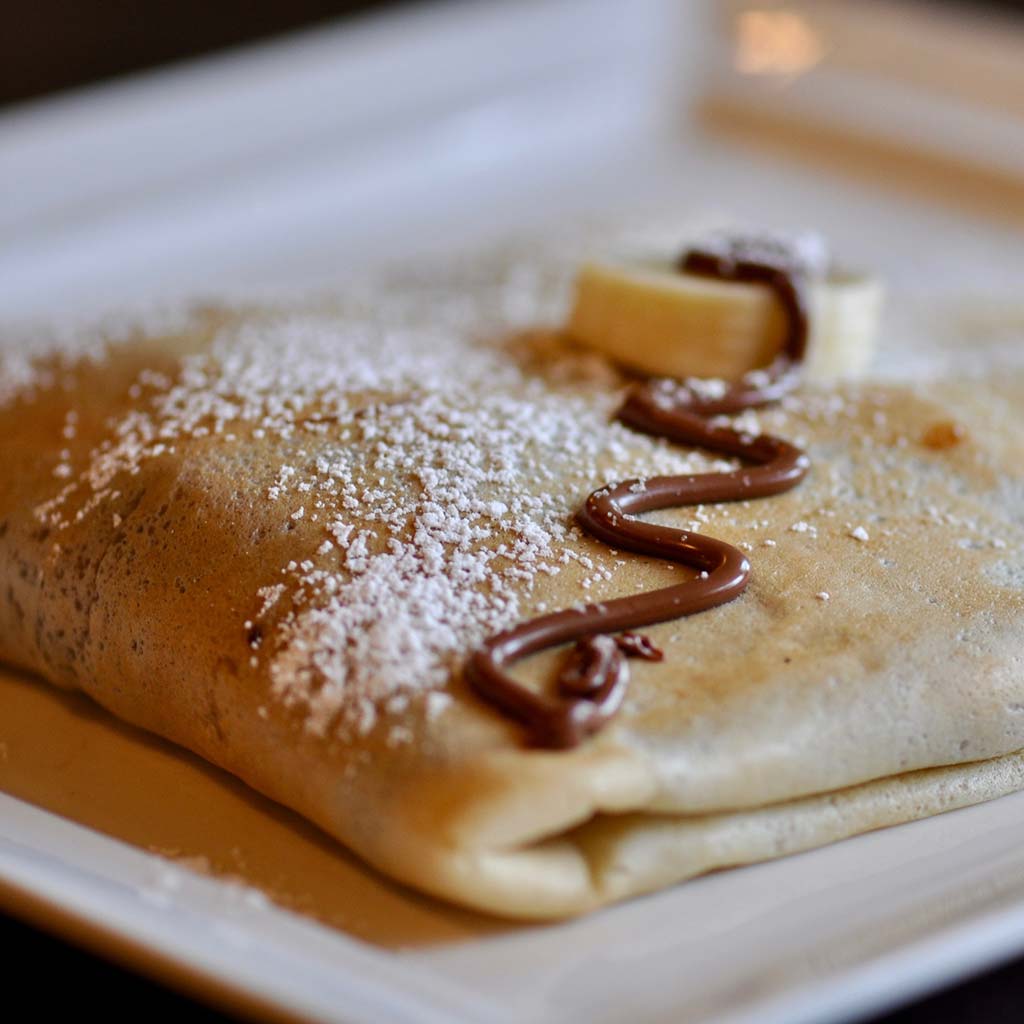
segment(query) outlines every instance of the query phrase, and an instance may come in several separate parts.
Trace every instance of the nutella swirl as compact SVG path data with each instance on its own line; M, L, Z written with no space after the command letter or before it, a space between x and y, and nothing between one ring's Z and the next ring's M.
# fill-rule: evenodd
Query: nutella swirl
M772 290L786 313L787 333L779 354L769 367L751 373L713 398L683 383L648 381L633 385L616 418L638 431L743 460L746 465L734 471L631 479L593 491L577 515L578 526L612 548L675 562L695 570L699 576L677 585L540 616L489 638L468 660L467 680L479 696L526 726L532 745L557 749L572 747L601 728L620 708L629 678L626 658L662 659L646 638L623 632L686 616L732 601L747 587L751 566L742 552L725 542L696 533L643 522L637 516L650 511L717 502L739 501L781 493L795 487L808 472L809 459L798 447L771 435L752 436L711 422L711 418L776 401L795 385L808 340L807 269L792 250L772 242L728 240L712 248L688 251L679 262L680 271L727 281L763 284ZM518 683L506 670L516 660L577 640L549 695Z

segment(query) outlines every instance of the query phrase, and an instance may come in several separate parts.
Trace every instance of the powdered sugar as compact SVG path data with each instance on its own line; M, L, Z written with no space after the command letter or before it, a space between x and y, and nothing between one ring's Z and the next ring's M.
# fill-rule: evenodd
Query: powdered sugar
M38 516L57 531L93 512L117 491L120 479L160 456L187 457L197 441L250 445L277 462L254 498L295 533L292 555L253 595L246 623L273 621L273 630L250 644L250 668L267 677L273 697L303 711L309 731L371 730L398 698L443 689L464 654L490 633L523 617L535 580L575 561L593 583L610 576L577 550L583 540L571 517L590 489L642 469L651 473L701 472L715 462L640 436L610 420L622 382L604 361L574 352L553 334L522 335L512 312L529 309L531 326L544 306L541 284L512 270L466 288L406 281L383 301L355 296L336 306L224 316L208 347L181 357L176 375L143 371L129 388L130 406ZM508 302L508 289L536 288L530 302ZM444 705L435 698L422 706L434 717ZM405 734L391 725L386 736L398 743Z
M108 345L144 335L151 337L174 334L187 330L196 320L198 311L186 305L150 306L129 312L111 313L86 324L72 319L55 319L47 322L7 323L0 332L0 408L19 396L25 397L59 383L63 373L80 360L99 362L105 355ZM72 438L73 432L63 435Z

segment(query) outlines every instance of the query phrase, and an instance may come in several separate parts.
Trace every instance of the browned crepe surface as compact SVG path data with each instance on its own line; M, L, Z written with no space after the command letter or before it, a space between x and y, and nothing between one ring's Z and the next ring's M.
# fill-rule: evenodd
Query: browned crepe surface
M413 884L469 904L523 917L569 914L715 866L770 856L1019 788L1024 737L1024 413L1024 377L1019 374L913 388L880 383L806 392L742 422L804 442L815 464L807 483L778 499L659 515L745 547L755 567L749 592L724 608L648 630L666 660L635 665L626 708L613 726L574 752L526 750L519 729L469 694L458 678L462 658L488 631L536 612L676 582L686 570L611 552L573 529L571 514L592 486L628 475L710 468L716 460L635 436L608 422L624 382L608 367L567 347L554 331L522 334L521 325L552 313L541 284L511 313L523 283L497 278L408 288L409 302L381 310L370 298L318 310L203 314L175 336L130 340L88 357L51 357L7 375L0 425L0 657L66 687L79 688L119 716L183 744L311 818L378 866ZM522 677L545 686L558 654L524 665Z

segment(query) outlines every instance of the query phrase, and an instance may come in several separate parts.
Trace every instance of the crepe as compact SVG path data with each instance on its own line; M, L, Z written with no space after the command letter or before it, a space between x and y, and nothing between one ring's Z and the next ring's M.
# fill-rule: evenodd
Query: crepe
M426 891L483 910L525 919L566 917L718 867L766 859L1008 793L1024 783L1024 373L916 386L878 382L799 391L780 406L738 416L742 430L772 432L805 445L814 468L796 491L754 502L657 513L657 521L707 533L745 549L754 567L750 588L734 603L643 631L665 654L661 663L633 662L624 708L606 728L571 751L531 749L519 725L476 697L461 679L466 656L488 635L537 613L681 581L689 570L610 550L580 533L571 517L590 489L625 477L715 469L722 460L638 435L611 420L627 381L607 362L574 348L559 333L561 285L517 264L438 279L390 281L386 287L292 310L199 311L178 328L26 347L16 338L3 352L0 399L0 659L88 695L119 717L185 746L308 817L383 872ZM561 654L550 651L516 668L521 680L545 688Z

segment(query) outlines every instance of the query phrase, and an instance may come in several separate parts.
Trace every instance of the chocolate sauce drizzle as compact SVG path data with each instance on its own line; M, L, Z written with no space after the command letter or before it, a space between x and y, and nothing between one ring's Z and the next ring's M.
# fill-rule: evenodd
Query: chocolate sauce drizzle
M810 461L800 449L772 435L751 436L711 422L710 418L760 406L779 399L796 384L807 343L806 269L792 251L779 245L733 238L717 248L689 251L678 261L680 271L722 280L761 284L771 288L786 312L787 332L781 351L769 367L749 374L715 398L678 382L647 381L633 385L616 418L638 431L743 460L747 465L734 471L631 479L593 491L575 518L584 531L613 548L672 561L696 570L699 575L678 585L540 616L489 638L467 663L467 680L478 695L525 726L532 745L556 749L574 747L608 722L621 705L629 677L627 657L661 660L662 654L645 638L633 634L607 635L693 614L733 600L748 586L750 563L740 550L712 537L640 521L636 516L655 510L719 502L738 501L781 493L795 487L807 473ZM556 680L554 694L544 694L520 684L506 671L512 663L547 648L577 640Z

